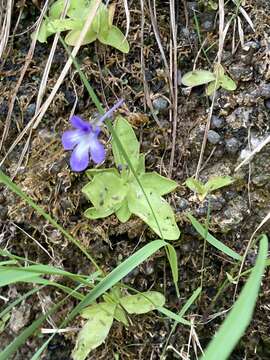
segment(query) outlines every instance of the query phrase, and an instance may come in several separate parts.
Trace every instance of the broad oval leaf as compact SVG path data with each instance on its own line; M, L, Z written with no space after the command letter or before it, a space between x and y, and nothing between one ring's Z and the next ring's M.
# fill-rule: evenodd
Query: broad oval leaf
M81 32L80 30L72 30L67 34L65 38L65 42L70 46L75 46L80 36ZM90 29L86 34L82 42L82 46L83 45L89 44L93 42L97 39L97 34Z
M124 35L121 31L120 29L113 25L112 25L107 33L108 34L100 33L98 35L98 40L103 44L111 46L124 53L128 53L129 51L129 44Z
M210 82L215 80L215 76L212 72L205 70L195 70L185 74L182 78L182 81L183 85L191 87L197 86L209 83Z
M162 176L155 172L150 172L152 173L147 173L143 174L140 178L141 183L144 188L150 188L154 190L155 192L161 196L171 192L177 188L178 184L174 181L172 180Z
M216 91L220 88L220 83L215 81L213 81L209 83L206 88L206 95L209 96L210 96Z
M255 266L252 271L250 276L228 316L221 326L213 339L208 346L204 354L200 359L203 360L224 360L228 359L233 349L244 333L251 320L253 311L256 303L263 273L265 268L268 248L268 239L264 234L260 242L259 254L258 255Z
M144 189L147 197L152 207L150 207L145 195L141 189L138 184L133 183L130 187L130 190L127 195L128 205L130 211L139 217L150 226L153 231L157 233L160 237L169 240L175 240L179 238L180 232L175 220L174 214L172 209L170 205L160 196L152 189Z
M127 187L124 182L120 177L113 173L106 172L94 176L93 180L87 184L82 188L82 191L92 203L96 209L104 208L111 209L111 208L118 209L125 197L127 192Z
M109 27L109 13L107 8L102 2L99 7L96 15L94 19L91 27L92 29L98 36L98 38L101 34L106 37L108 35Z
M139 162L139 143L137 139L134 131L132 127L127 120L126 120L121 116L117 116L114 125L114 129L120 141L123 146L130 161L134 168L137 169ZM128 165L120 149L118 147L117 142L113 137L112 142L112 148L114 159L116 166L120 166L124 167Z
M69 30L73 30L82 28L83 24L81 20L63 19L56 19L48 22L47 27L48 32L52 33L65 31Z
M128 207L128 204L127 199L124 199L120 208L116 211L116 215L120 222L124 223L128 221L132 214L131 213Z
M72 353L73 360L85 360L90 351L101 345L106 338L112 325L116 305L111 303L100 303L84 309L82 316L88 319L79 333L77 338L75 347Z
M220 83L221 87L225 89L225 90L232 91L236 90L237 86L236 84L229 76L225 75L220 78Z
M201 181L194 178L188 178L185 182L185 184L188 188L196 193L197 193L201 195L205 193L206 189L205 190L205 186Z
M143 314L156 309L163 306L165 303L165 299L164 295L158 292L154 291L147 291L149 292L144 292L139 294L127 296L120 299L120 303L125 310L130 314Z
M227 186L231 184L235 181L232 177L228 176L217 176L209 179L205 185L204 185L208 192L211 192L220 188Z

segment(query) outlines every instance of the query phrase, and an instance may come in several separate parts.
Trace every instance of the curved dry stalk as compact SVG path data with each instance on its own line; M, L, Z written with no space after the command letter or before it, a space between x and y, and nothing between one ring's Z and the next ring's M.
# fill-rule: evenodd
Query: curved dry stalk
M1 20L2 26L0 36L0 59L1 59L7 44L10 31L12 14L13 6L13 0L7 0L7 3L5 7L2 0L1 3ZM6 7L5 17L3 10ZM3 23L2 21L3 15L4 17Z

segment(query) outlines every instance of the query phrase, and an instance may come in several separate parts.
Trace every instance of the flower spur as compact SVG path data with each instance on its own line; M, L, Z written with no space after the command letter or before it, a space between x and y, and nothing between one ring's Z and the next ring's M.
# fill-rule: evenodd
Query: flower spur
M79 172L85 170L89 163L90 159L92 159L94 163L98 164L105 160L105 151L104 147L100 141L99 142L98 136L101 130L100 127L105 119L112 117L114 111L122 105L123 101L124 100L120 100L111 108L103 115L99 119L96 124L91 124L83 120L78 116L72 116L70 121L74 129L65 131L62 136L62 143L65 150L73 150L71 156L70 161L70 165L73 171Z

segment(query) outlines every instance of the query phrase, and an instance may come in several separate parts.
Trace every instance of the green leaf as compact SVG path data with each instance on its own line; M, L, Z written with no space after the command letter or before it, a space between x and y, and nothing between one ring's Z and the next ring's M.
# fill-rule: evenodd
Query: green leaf
M131 163L136 170L139 162L139 143L137 139L134 131L132 127L127 120L126 120L121 116L117 116L115 120L114 127L115 132L123 146ZM113 136L112 143L112 149L115 162L116 166L123 166L123 167L128 165L124 158L123 154L118 147L116 141Z
M85 19L91 10L91 6L93 3L93 1L85 0L70 0L70 4L68 9L67 14L70 18L75 19Z
M85 360L90 351L101 345L106 338L112 325L116 305L107 303L98 303L100 304L93 305L85 309L82 314L83 317L88 319L79 333L74 350L73 349L72 356L73 360Z
M134 295L126 296L120 299L120 303L125 310L130 314L143 314L156 309L163 306L165 303L165 299L164 295L158 292L154 291L149 291L147 292L143 292L139 294Z
M220 86L219 82L213 81L209 83L206 88L206 95L209 96L210 96L216 91L220 88Z
M119 176L112 173L107 172L96 175L93 180L83 187L82 191L90 200L93 204L98 213L105 214L114 212L120 208L123 201L126 195L127 191L127 187L124 182ZM86 211L86 217L90 213Z
M220 78L219 82L222 88L223 88L229 91L232 91L236 90L237 86L235 82L228 76L226 75L224 75Z
M178 297L180 297L178 285L179 276L178 275L178 263L177 254L175 248L170 244L169 243L166 247L168 260L169 261L172 273L173 279L177 294Z
M51 33L52 34L56 32L60 32L70 30L80 30L81 27L82 29L83 24L81 20L63 19L54 19L56 20L52 20L47 23L47 31Z
M52 19L59 19L64 9L65 0L57 0L59 1L55 1L51 6L49 12L49 18Z
M133 183L130 187L130 190L127 195L128 205L130 211L139 217L150 226L152 230L165 239L170 240L175 240L179 238L180 234L179 228L177 226L172 208L170 206L167 202L154 191L151 189L144 189L147 196L149 200L153 210L152 212L148 202L142 190L138 184ZM161 229L162 234L159 233Z
M128 221L132 214L131 213L128 207L128 203L126 198L122 203L121 207L116 211L116 215L118 218L120 222L124 223Z
M144 174L145 172L145 154L140 154L139 157L139 161L137 170L137 174L138 176Z
M121 322L126 326L130 325L129 324L127 316L125 311L119 306L117 306L115 310L114 317L117 321Z
M20 282L24 282L29 281L33 282L38 281L39 277L42 274L37 272L33 274L32 272L22 271L20 271L16 269L6 270L0 269L0 276L1 274L0 281L0 287L1 287L15 283Z
M80 30L72 30L66 35L65 40L66 44L70 46L75 46L80 36L81 32ZM83 45L89 44L93 42L97 39L97 34L95 33L90 29L86 34L82 42L82 46Z
M91 181L95 175L107 173L112 173L118 176L120 176L119 175L118 171L114 168L110 168L100 169L92 168L85 171L85 172L87 176Z
M224 253L232 258L237 260L241 260L242 258L240 255L228 247L218 240L208 232L206 232L206 230L191 214L187 214L187 216L191 222L196 231L204 238L206 233L207 233L206 241Z
M204 354L200 359L203 360L227 360L235 346L244 333L252 318L253 311L255 306L258 295L261 282L265 267L265 261L267 257L268 245L267 237L263 235L260 242L259 252L256 263L247 282L246 283L232 309L223 323L215 336L208 346Z
M102 36L106 37L108 35L109 29L109 13L107 8L102 2L99 7L96 15L94 19L91 27L93 31L97 34L99 41L100 39L99 37Z
M49 32L47 28L47 26L48 22L46 18L42 23L38 33L37 40L42 43L44 43L46 42L48 37L52 35L56 31L52 32ZM35 33L33 33L32 35L32 39L34 37Z
M206 192L205 185L200 181L196 179L191 177L192 178L188 178L185 182L185 185L191 190L201 195L205 193Z
M185 74L182 78L182 81L183 85L191 87L197 86L209 83L210 82L215 80L215 76L212 72L205 70L195 70Z
M210 178L205 185L204 185L207 190L208 194L209 193L220 188L227 186L231 184L235 181L232 177L228 176L216 176L211 178Z
M128 53L129 51L129 44L124 35L121 31L120 29L113 25L112 25L107 34L101 33L98 34L98 40L102 43L111 46L124 53Z
M64 327L71 320L86 306L92 303L100 296L110 289L135 268L149 257L151 256L162 247L166 246L168 244L164 241L160 240L155 240L146 245L142 248L129 257L119 265L110 273L94 287L94 288L89 294L85 296L85 299L80 302L71 312L67 317L63 325Z
M178 185L176 182L167 178L162 176L155 172L150 172L152 173L146 173L140 176L141 183L144 188L150 188L156 192L157 194L161 196L171 192L176 189Z

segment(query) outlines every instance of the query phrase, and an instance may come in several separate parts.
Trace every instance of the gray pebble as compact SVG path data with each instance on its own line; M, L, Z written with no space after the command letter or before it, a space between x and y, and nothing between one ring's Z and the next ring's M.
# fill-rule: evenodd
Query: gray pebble
M211 144L215 144L219 143L219 142L221 138L219 134L213 130L209 130L208 135L208 140Z
M234 138L232 138L225 140L225 144L227 152L233 154L237 153L238 150L240 145L238 140L237 139L233 137Z
M26 114L30 117L34 116L36 108L36 104L30 104L27 109L26 112Z
M214 29L214 25L213 21L209 20L205 20L202 24L202 28L207 31L208 31L208 32L213 30Z
M189 203L186 199L182 198L180 198L177 205L178 205L177 208L177 209L181 211L182 210L184 210L188 207Z
M224 119L218 116L214 115L213 114L211 121L211 127L215 129L215 128L217 129L223 127L224 123Z
M164 110L168 108L168 101L162 97L159 97L153 100L153 106L155 110L160 111Z

